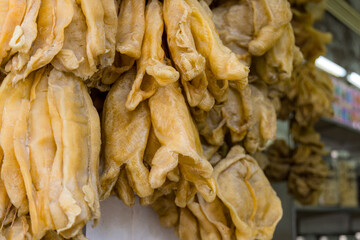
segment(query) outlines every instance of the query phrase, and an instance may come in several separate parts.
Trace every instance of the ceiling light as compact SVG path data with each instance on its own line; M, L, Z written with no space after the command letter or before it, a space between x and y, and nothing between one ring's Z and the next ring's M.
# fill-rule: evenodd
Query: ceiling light
M355 86L359 88L360 88L360 75L354 72L350 73L348 76L347 74L347 78L348 82L349 82Z
M347 72L346 71L344 68L335 63L324 57L320 56L320 57L316 59L315 63L316 67L336 77L345 77Z

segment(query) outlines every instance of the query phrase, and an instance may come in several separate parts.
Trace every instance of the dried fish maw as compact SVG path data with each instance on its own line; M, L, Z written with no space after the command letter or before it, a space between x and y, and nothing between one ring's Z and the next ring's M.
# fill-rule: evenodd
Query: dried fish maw
M5 218L8 211L8 207L9 208L11 207L9 206L10 202L9 198L7 194L5 186L2 180L0 178L0 221L3 222L4 218Z
M5 0L0 2L0 18L1 16L0 25L0 66L7 56L10 49L9 43L10 41L16 26L21 24L23 18L26 10L26 0Z
M244 149L237 145L232 148L225 159L221 160L214 168L214 176L217 186L218 191L217 195L229 210L231 215L232 220L236 228L236 235L237 239L271 239L276 226L282 215L281 203L279 199L262 171L255 160L245 153Z
M142 46L145 30L145 0L123 0L121 2L119 15L118 20L118 25L116 37L116 49L120 54L121 63L120 68L123 68L123 71L126 71L130 69L136 60L140 58Z
M134 111L128 111L125 106L126 98L131 89L135 76L135 70L134 68L122 76L112 87L105 101L103 112L103 127L104 149L104 156L105 162L104 171L101 176L100 180L101 190L101 198L104 199L110 195L112 189L116 182L119 175L121 166L125 165L127 176L135 191L140 197L145 197L151 195L153 191L150 185L148 178L149 172L143 162L143 157L151 125L149 109L146 102L140 103Z
M187 174L183 176L195 185L205 199L209 201L214 199L216 190L213 185L211 176L212 172L212 167L203 154L199 137L197 130L185 102L178 84L174 83L165 87L159 88L155 95L150 98L149 103L152 123L156 137L162 145L156 153L153 159L149 178L152 188L159 188L164 182L167 174L179 164L181 174Z
M164 51L162 47L162 38L164 26L162 12L162 6L160 2L156 0L152 0L146 7L145 18L146 24L145 29L145 33L140 60L137 61L137 75L131 90L127 98L126 107L129 110L134 110L140 102L152 96L156 91L159 86L164 86L178 80L179 78L179 73L171 66L167 64Z
M64 40L64 30L70 23L73 16L73 8L70 0L43 0L41 3L38 16L38 34L32 47L32 51L30 59L22 69L15 72L17 73L13 80L14 83L25 78L32 72L48 64L62 48ZM7 67L12 67L8 65Z
M208 69L206 69L206 75L208 83L208 89L211 94L215 99L217 103L226 102L228 98L228 87L229 85L227 80L217 80L213 73Z
M154 210L158 213L159 217L160 224L165 227L172 227L176 225L178 221L179 217L179 215L177 207L174 202L174 194L169 194L157 199L151 206Z
M186 0L192 11L190 20L192 33L195 41L197 50L205 57L209 64L211 70L216 77L221 80L235 80L239 81L241 86L245 87L247 84L247 78L249 71L249 69L239 61L234 53L229 49L223 45L217 32L214 24L209 14L210 10L206 4L201 4L195 0Z
M252 55L259 56L263 55L267 51L272 47L273 47L280 37L281 37L286 26L290 22L292 15L289 2L286 0L271 0L267 1L257 0L253 0L252 2L254 25L254 38L249 44L249 51Z
M121 169L120 172L119 176L115 185L114 188L117 195L123 202L126 206L131 207L134 205L135 201L135 199L134 192L129 183L127 175L125 169Z
M173 60L177 69L180 72L182 80L189 81L195 78L199 75L202 74L205 69L205 58L197 52L191 31L190 22L190 15L192 10L184 0L164 0L164 18L166 29L168 46Z
M21 113L21 106L24 101L28 101L29 98L31 85L33 81L33 76L30 76L11 90L11 95L7 99L4 108L2 118L2 123L0 143L4 153L4 156L1 171L1 177L4 183L7 192L11 202L18 210L18 216L25 215L28 211L28 201L24 184L24 180L21 172L20 167L15 154L14 143L15 131L16 123Z
M99 57L106 52L106 42L104 16L104 9L101 0L90 0L92 1L84 0L80 0L81 8L86 20L87 27L86 46L86 50L89 63L91 69L95 72L99 63Z
M197 240L201 239L199 231L198 224L195 217L194 216L187 208L181 208L180 211L179 223L177 227L177 231L178 233L179 239L186 240Z

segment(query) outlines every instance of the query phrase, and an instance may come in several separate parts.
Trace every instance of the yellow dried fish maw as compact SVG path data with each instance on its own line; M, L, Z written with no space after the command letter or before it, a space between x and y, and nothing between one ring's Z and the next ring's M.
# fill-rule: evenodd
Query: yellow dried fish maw
M231 215L231 218L236 228L236 239L271 239L276 226L282 215L281 203L279 199L262 171L255 160L245 153L244 149L237 145L232 148L225 159L221 160L214 168L214 176L217 186L218 191L217 195L229 210Z
M166 29L168 46L173 60L177 68L181 75L182 80L187 81L192 80L205 71L205 58L197 52L194 40L191 32L190 21L191 8L189 6L184 0L165 0L163 9L164 11L164 18Z
M0 25L0 66L7 57L10 49L9 43L12 36L17 25L20 25L24 16L26 9L26 0L5 0L0 2L0 18L1 16Z
M106 52L106 48L104 14L104 9L101 0L90 0L92 1L84 0L77 0L80 2L81 8L86 20L87 27L86 46L86 50L89 63L91 69L95 72L99 63L99 57Z
M151 206L158 214L159 216L159 220L161 225L169 228L175 226L175 224L177 224L179 217L178 209L174 202L174 194L169 194L157 199Z
M73 8L70 0L42 0L39 11L37 24L38 32L37 37L32 47L32 51L30 59L24 67L20 70L16 71L17 74L13 80L14 83L25 78L32 72L48 64L62 48L64 40L64 30L70 23L73 16ZM12 68L11 65L7 65L8 68Z
M86 20L84 15L80 7L75 0L71 1L74 13L73 17L70 24L65 28L65 34L64 43L62 48L52 61L51 64L58 70L66 72L71 72L75 74L75 75L84 79L87 79L94 74L96 70L90 66L87 54L87 29Z
M208 69L206 69L206 74L208 82L208 89L211 94L215 99L217 103L219 103L227 101L228 93L228 81L226 80L217 80L213 73Z
M100 58L100 63L102 67L106 67L112 65L113 61L114 63L115 53L116 42L117 26L118 22L116 5L114 0L101 0L104 11L104 19L105 41L105 54L103 54Z
M201 239L198 224L196 219L192 213L186 208L181 208L180 211L179 224L177 228L179 239L184 240L197 240Z
M206 74L204 73L205 72L201 73L190 81L185 81L184 79L180 79L185 92L187 99L188 102L191 107L195 107L198 106L204 97L205 93L207 90L208 83Z
M118 25L116 37L116 50L122 55L121 59L123 59L121 67L126 66L129 70L134 63L134 61L140 58L142 46L145 30L145 0L123 0L121 2L119 15L118 20Z
M49 197L48 197L50 185L50 170L52 167L56 149L53 132L51 126L48 103L47 100L48 80L49 70L41 69L36 72L34 82L32 86L30 98L30 110L28 124L28 130L29 164L30 174L32 181L33 187L28 187L27 194L31 196L34 195L35 206L30 205L30 212L32 233L35 238L44 235L47 230L54 228L53 223L49 209Z
M286 26L290 21L292 17L290 6L287 0L271 0L267 1L257 0L253 0L252 5L254 13L253 12L254 26L254 38L249 44L249 51L252 55L259 56L263 55L266 52L272 47L282 35Z
M145 29L145 33L140 60L137 61L137 75L131 90L127 98L126 107L129 110L134 110L140 102L150 97L155 93L158 86L164 86L178 80L179 78L179 73L171 66L167 62L165 58L165 54L162 48L162 38L164 26L162 12L162 4L157 0L152 0L146 7L145 18L146 24Z
M192 11L190 20L192 33L195 41L197 50L206 58L210 66L211 70L218 79L223 80L236 80L240 82L241 86L245 87L247 84L247 78L249 71L249 69L239 61L234 53L229 49L223 45L217 32L214 24L209 14L210 10L206 4L201 4L195 0L186 0Z
M101 191L101 198L104 199L109 196L113 187L116 182L119 175L121 166L126 165L124 170L126 169L128 179L134 190L140 197L145 197L151 195L153 191L148 180L149 172L143 162L143 157L150 129L150 113L146 102L140 103L134 111L128 111L125 106L126 98L131 89L135 76L135 70L134 68L122 76L112 87L105 101L103 112L103 125L104 155L105 163L103 172L100 179Z
M212 240L221 239L221 236L217 229L206 217L202 211L199 203L195 202L192 202L187 205L187 207L193 214L197 219L198 222L201 239L210 239Z
M275 138L277 126L276 119L276 112L274 106L264 93L258 88L250 84L251 92L251 102L253 111L253 115L251 125L244 141L244 145L247 151L252 154L259 150L259 151L263 150L268 140L271 140Z
M30 233L29 224L30 220L28 217L22 216L20 217L16 217L13 222L10 226L5 227L0 234L0 239L13 240L29 240L33 239Z
M14 87L11 94L6 101L4 108L4 112L2 116L2 123L0 143L4 153L4 156L1 171L1 177L4 183L7 192L11 202L18 210L18 216L25 215L28 211L28 200L26 196L26 192L23 178L18 161L15 154L14 143L15 132L16 123L21 113L21 106L24 101L28 101L29 98L31 85L33 80L33 76L31 76Z
M253 107L250 100L251 94L251 90L249 86L244 89L239 91L229 87L228 96L228 100L222 108L222 113L225 120L226 118L226 124L230 131L231 137L233 142L237 142L243 140L246 135L248 130L251 125L251 120L253 113Z
M9 208L10 208L9 203L10 205L10 201L6 191L6 189L3 181L0 178L0 221L3 222L4 218L5 218Z
M116 183L114 187L117 195L123 202L126 206L131 207L134 205L135 201L135 199L134 192L129 183L127 175L125 169L122 169L120 172L119 176Z
M172 170L179 165L181 174L184 174L185 179L193 183L205 199L209 201L214 199L216 190L213 185L211 176L212 172L212 168L210 164L206 159L203 153L198 133L189 111L187 107L178 84L174 83L165 87L159 88L155 95L150 98L149 103L152 123L156 137L162 145L158 150L153 158L149 177L152 188L159 188L165 181L166 175Z
M221 239L225 240L229 240L233 238L233 231L232 226L228 223L231 222L231 221L228 210L218 197L212 202L206 202L201 196L197 195L199 204L200 204L201 210L204 214L209 222L216 226L217 229L221 235Z
M52 101L55 105L53 111L56 111L61 120L59 122L61 134L61 142L59 146L57 141L57 149L61 148L62 162L62 188L58 200L60 206L68 219L67 225L57 230L66 238L75 237L91 217L99 218L97 198L97 185L94 186L94 176L97 171L97 167L99 159L100 141L100 122L95 108L90 104L91 100L86 87L80 80L72 75L66 74L53 69L50 73L49 80L48 100ZM59 131L53 127L54 131Z

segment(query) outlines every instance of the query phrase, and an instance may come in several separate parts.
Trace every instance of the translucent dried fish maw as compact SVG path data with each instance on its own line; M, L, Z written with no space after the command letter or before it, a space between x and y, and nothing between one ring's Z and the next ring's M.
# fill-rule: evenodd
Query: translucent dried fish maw
M290 21L292 17L290 6L287 0L271 0L267 1L257 0L252 0L253 13L254 23L254 38L249 44L249 52L253 55L258 56L262 55L275 45L275 44L282 35L286 26Z
M73 8L70 0L59 0L55 1L49 0L43 0L40 6L37 23L38 33L32 48L31 57L25 66L21 69L15 69L10 62L6 67L9 72L11 70L17 73L13 80L14 84L27 76L32 72L48 64L62 48L64 40L64 30L70 23L73 16Z
M174 202L174 198L175 198L174 194L169 194L157 199L151 206L154 210L158 213L159 217L160 224L165 227L172 227L176 225L174 224L177 224L179 218L179 214L178 209Z
M97 178L100 149L100 124L99 117L95 108L94 108L86 86L78 79L72 75L52 70L49 77L48 99L52 126L57 150L52 170L52 174L54 187L58 187L57 179L62 178L60 191L50 189L55 192L50 193L51 202L50 207L53 219L57 217L58 209L52 206L58 204L62 212L66 215L67 221L65 226L59 226L54 222L59 233L66 238L74 237L79 233L84 225L92 218L99 219L99 203L97 191ZM53 115L57 115L58 119L53 119Z
M179 223L177 227L177 232L180 240L197 240L201 239L197 221L193 214L186 208L181 208L180 211Z
M4 183L6 190L11 202L18 210L18 215L21 216L28 212L28 201L25 188L24 181L17 158L15 154L14 142L16 123L20 116L22 104L28 101L29 99L31 85L33 81L33 76L31 76L24 81L20 83L13 88L5 103L2 118L2 122L0 143L4 154L1 172L1 177Z
M145 30L145 0L122 0L120 6L120 10L118 20L118 25L116 37L116 49L120 54L119 59L120 57L121 63L119 69L121 73L126 71L130 69L133 65L135 61L140 58L142 46Z
M143 157L150 129L150 113L146 102L140 103L134 111L128 111L125 106L126 98L130 91L135 77L135 70L134 68L122 76L112 87L105 101L103 113L103 127L104 149L104 156L105 162L104 171L101 176L100 180L101 190L101 198L104 199L109 196L113 187L116 182L119 175L121 166L126 165L124 170L126 169L128 179L134 190L140 197L145 197L151 195L153 191L148 180L149 172L143 162Z
M87 27L86 46L86 50L89 63L91 69L95 72L99 63L99 57L106 52L106 39L104 17L104 9L102 4L102 0L94 0L90 1L84 0L79 0L81 8L86 20Z
M228 87L229 85L227 80L218 80L214 75L209 69L206 69L206 74L208 82L208 89L211 94L215 99L217 103L221 103L227 101L228 99Z
M26 10L26 0L5 0L0 3L0 61L0 65L2 65L4 61L8 56L10 48L9 43L16 27L16 26L21 24L23 18Z
M153 158L149 177L152 188L159 188L165 181L167 174L179 165L180 173L184 175L185 179L193 183L197 189L208 202L214 199L216 192L211 176L212 172L212 167L203 154L199 137L197 130L185 102L178 84L174 83L165 87L159 88L155 95L150 98L149 103L152 123L156 137L162 145L158 150Z
M201 210L204 214L209 222L210 222L216 227L219 232L221 236L221 239L228 240L233 239L233 234L234 234L231 223L230 215L228 210L218 197L212 202L206 202L201 196L197 195L199 204L200 204Z
M178 185L178 183L176 182L172 182L168 180L159 188L154 190L153 194L150 196L144 198L140 198L140 204L145 206L153 204L156 201L163 196L171 194L171 193L177 189Z
M229 210L231 215L231 218L236 228L236 239L272 239L273 233L278 222L282 216L282 212L281 203L279 199L262 171L259 167L255 160L245 153L244 149L237 145L232 148L225 159L219 162L214 169L214 176L217 186L218 191L217 195Z
M126 206L131 207L133 206L135 202L135 198L134 191L130 185L129 182L125 169L121 169L120 172L119 176L115 185L114 188L117 195L123 202Z
M6 191L6 189L3 181L0 178L0 220L2 223L5 218L10 207L10 201Z
M280 38L276 43L273 48L268 51L263 57L255 58L254 65L255 63L256 72L258 73L262 80L269 84L273 84L279 81L286 81L290 80L293 68L294 60L298 61L296 58L295 54L299 51L295 45L295 41L294 34L292 29L291 24L287 24L283 32L283 34Z
M211 70L218 80L237 80L242 87L247 86L247 77L250 70L238 60L236 56L231 50L224 46L220 39L210 15L211 11L206 4L201 4L195 0L186 0L186 2L192 9L190 20L192 33L195 41L197 50L205 57L210 66Z
M29 223L30 219L24 216L20 216L22 217L16 217L11 225L5 227L0 234L0 239L13 240L29 240L33 239L31 233L30 235Z
M265 146L268 140L271 140L275 138L277 126L276 119L276 112L274 107L272 103L262 91L256 87L250 84L251 92L251 101L253 112L253 116L251 125L244 141L244 145L247 151L252 154L259 150L261 151Z
M181 75L181 78L185 81L189 81L195 78L204 72L205 68L205 58L197 52L194 40L191 32L190 21L191 8L189 6L184 0L164 0L164 18L166 29L168 46L173 60Z
M165 54L161 44L162 44L162 38L164 27L162 12L162 4L156 0L152 0L146 7L145 18L146 24L145 29L145 33L140 60L137 61L137 75L126 102L126 108L129 110L134 110L140 102L150 97L155 93L158 86L164 86L178 80L179 78L179 73L171 66L167 62L165 58Z
M75 74L75 75L84 79L87 79L95 73L96 69L90 66L87 53L87 34L88 28L86 24L86 20L84 15L80 7L75 0L71 1L74 13L73 17L70 24L65 28L64 35L65 33L64 43L62 48L52 61L51 64L58 70L66 72L71 72Z
M198 107L203 110L205 111L209 111L211 109L215 102L215 100L208 91L207 89L208 83L206 74L204 72L199 75L190 81L186 81L182 79L181 80L182 85L184 89L187 99L188 102L191 107Z
M243 90L238 91L232 88L229 88L228 93L228 100L222 108L222 113L225 120L226 118L226 124L230 131L231 137L233 142L237 142L243 140L246 135L248 130L251 125L251 121L253 113L253 106L251 103L251 91L250 87L247 87Z
M37 22L36 22L38 15L40 7L41 1L39 0L31 0L26 2L27 6L26 7L26 12L23 20L21 24L16 27L9 44L11 48L11 53L14 54L18 52L12 59L12 64L14 69L19 70L26 64L29 59L30 55L31 47L33 43L36 38L38 32L37 29Z

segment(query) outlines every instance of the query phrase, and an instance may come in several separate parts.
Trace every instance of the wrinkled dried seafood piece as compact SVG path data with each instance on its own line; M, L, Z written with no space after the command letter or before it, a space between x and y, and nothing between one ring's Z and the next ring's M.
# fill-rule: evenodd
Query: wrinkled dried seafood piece
M222 160L215 166L213 175L217 185L217 195L230 211L232 220L236 228L236 235L237 239L271 239L276 226L282 215L281 203L279 199L262 171L255 160L245 153L244 149L237 145L232 148L225 159Z
M282 35L287 25L290 21L292 17L292 13L290 7L290 5L287 0L270 0L266 1L260 0L252 0L251 2L253 10L254 26L254 38L249 44L249 52L253 55L258 56L262 55L275 45L275 44Z
M22 216L18 217L16 217L11 225L5 227L1 230L0 237L1 240L29 240L33 239L30 233L29 221L30 221L28 217Z
M9 44L11 48L11 54L18 52L11 61L15 64L14 69L21 69L26 63L29 60L31 47L33 43L36 38L38 32L37 29L37 19L40 7L41 0L31 0L26 2L27 6L26 7L26 12L23 20L21 24L16 27Z
M276 112L274 107L271 102L263 92L258 88L250 84L251 92L251 101L253 113L252 118L252 122L244 141L244 145L246 149L249 153L253 153L259 150L263 150L268 140L271 140L275 138L277 126L276 117Z
M226 125L230 130L231 138L233 142L237 142L243 140L246 135L248 130L251 125L251 121L253 113L253 105L251 101L252 97L251 89L248 85L245 89L238 91L232 88L229 88L228 95L228 100L222 108L222 113L225 120L226 118ZM255 105L256 109L260 105Z
M179 215L178 207L176 206L174 201L175 197L175 195L173 194L169 194L157 199L151 206L154 210L158 213L159 217L160 224L165 227L172 227L176 224L178 223Z
M127 98L126 107L129 110L134 110L140 102L152 96L156 91L159 86L163 86L176 81L179 79L179 74L166 60L164 51L162 47L162 38L164 27L162 12L162 4L157 0L152 0L146 7L145 18L145 34L140 58L137 62L137 75L131 90Z
M121 1L119 17L118 18L118 26L116 38L116 49L120 54L117 60L119 63L119 67L115 70L120 74L130 69L133 65L135 61L140 58L141 54L142 44L145 31L145 0L125 0Z
M186 208L180 208L179 224L178 225L176 229L179 239L184 240L201 240L198 224L196 219L194 215Z
M8 71L12 71L16 72L13 82L15 83L27 77L32 72L48 64L62 48L64 40L64 30L71 22L73 15L73 8L70 0L58 0L54 1L50 0L43 0L40 6L37 23L38 34L32 46L31 51L30 58L21 69L18 69L13 65L11 61L7 64L6 69Z
M247 85L247 78L249 71L249 69L239 61L234 53L229 49L223 45L217 32L214 24L212 20L211 11L207 5L203 1L200 3L195 0L186 0L186 2L191 8L191 18L190 16L191 29L195 42L197 50L206 58L211 70L217 79L222 80L235 80L239 81L239 85L243 88Z
M167 174L179 165L180 172L186 180L194 184L196 188L207 201L212 201L216 195L216 191L213 180L211 177L212 171L212 167L203 154L199 137L197 130L185 102L178 84L174 83L164 87L159 88L155 95L150 98L149 103L152 123L156 137L162 145L157 151L151 163L150 179L150 183L153 188L159 188L165 181Z
M97 184L99 159L101 139L100 138L100 122L98 114L92 103L90 96L86 87L82 81L69 74L59 72L54 69L50 73L49 78L48 97L49 111L51 119L52 128L57 149L51 171L50 181L51 189L49 196L50 198L50 209L53 221L57 230L63 237L68 238L76 236L87 222L91 219L97 220L100 216L99 202Z
M26 194L24 181L27 181L23 177L19 166L21 163L17 158L14 143L14 138L18 135L17 131L18 123L22 117L22 113L27 115L28 109L24 106L29 103L30 91L34 76L33 75L19 83L11 90L11 94L6 99L2 116L2 122L0 143L4 155L1 170L1 177L4 183L6 190L11 202L18 210L18 216L26 215L29 209L29 203ZM9 80L14 80L8 74ZM3 85L7 83L8 82L4 82ZM4 81L8 81L6 78Z
M87 54L87 35L88 28L86 24L86 20L84 15L79 5L73 0L71 2L73 7L74 13L72 20L68 27L65 28L65 34L64 43L62 48L52 61L51 64L58 70L66 72L72 72L77 76L83 79L87 79L94 74L96 70L90 66Z
M153 190L150 186L149 179L149 172L143 162L143 157L149 134L151 122L149 109L146 102L140 103L134 111L128 111L125 106L126 98L130 91L135 78L136 70L134 68L121 77L112 87L105 101L103 113L103 124L104 158L105 162L104 171L101 176L101 198L104 199L109 196L118 178L121 171L126 171L126 176L121 175L122 178L127 177L130 185L140 197L146 197L152 194ZM122 164L126 167L121 169Z
M16 27L16 26L20 25L23 19L26 9L26 0L3 0L0 4L0 67L8 56L10 49L9 43Z
M286 81L290 80L293 68L293 64L301 62L302 57L299 49L295 45L295 40L293 31L290 23L286 25L286 26L281 37L276 43L272 49L271 49L262 57L255 58L254 65L255 63L256 72L258 73L262 80L269 84L273 84L279 81Z

